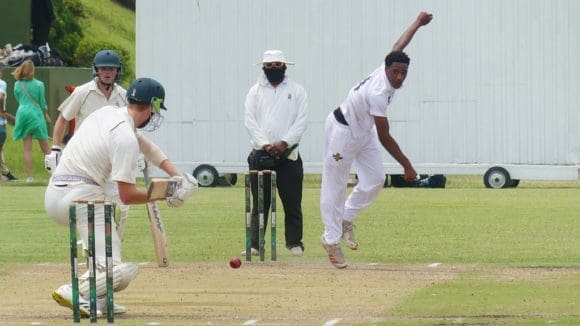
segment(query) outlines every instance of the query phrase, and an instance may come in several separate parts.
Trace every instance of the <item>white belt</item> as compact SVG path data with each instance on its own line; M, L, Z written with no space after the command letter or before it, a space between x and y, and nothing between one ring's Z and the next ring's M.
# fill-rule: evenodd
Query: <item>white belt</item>
M91 179L87 177L74 175L60 175L56 176L52 176L52 182L76 182L80 181L85 183L86 184L94 185L98 185L96 182Z

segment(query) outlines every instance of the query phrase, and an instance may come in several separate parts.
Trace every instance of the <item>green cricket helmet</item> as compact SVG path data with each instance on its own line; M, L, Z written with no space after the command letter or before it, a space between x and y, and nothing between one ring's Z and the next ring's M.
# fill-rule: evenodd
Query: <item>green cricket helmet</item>
M140 78L133 81L127 90L126 96L129 101L132 101L145 104L151 104L152 106L151 110L152 114L149 120L144 124L138 128L148 131L156 130L161 124L164 118L160 109L167 110L164 104L165 96L165 91L163 86L155 80L151 78Z
M95 56L93 60L93 73L96 77L97 73L97 68L102 67L113 67L117 68L117 74L115 80L116 81L120 80L120 77L122 73L122 66L121 61L119 57L115 51L109 49L105 49L98 52Z

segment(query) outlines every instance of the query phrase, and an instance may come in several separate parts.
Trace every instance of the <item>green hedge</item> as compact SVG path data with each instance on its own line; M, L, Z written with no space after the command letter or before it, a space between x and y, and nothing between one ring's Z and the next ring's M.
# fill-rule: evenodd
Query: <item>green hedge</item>
M55 21L49 35L49 43L53 52L67 65L72 66L78 66L74 60L75 52L79 43L83 38L83 32L80 23L86 17L86 13L84 7L79 1L73 0L54 0Z

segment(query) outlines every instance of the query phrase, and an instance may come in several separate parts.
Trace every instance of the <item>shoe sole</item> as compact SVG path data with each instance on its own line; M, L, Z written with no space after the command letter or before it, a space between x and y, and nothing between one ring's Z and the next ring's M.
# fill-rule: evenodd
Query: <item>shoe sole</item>
M58 292L54 291L53 290L52 297L60 306L66 307L72 310L73 308L73 303L69 300L60 295ZM90 313L88 313L82 309L80 309L80 316L83 318L90 318ZM99 317L99 313L97 313L98 318Z
M347 242L343 240L342 239L343 244L348 248L352 250L357 250L359 246L359 244L357 243L353 246Z

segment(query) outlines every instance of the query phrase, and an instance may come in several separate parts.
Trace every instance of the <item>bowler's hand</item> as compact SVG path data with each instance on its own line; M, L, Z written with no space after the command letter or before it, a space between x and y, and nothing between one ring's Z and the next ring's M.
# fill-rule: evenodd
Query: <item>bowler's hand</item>
M433 15L429 13L423 12L422 12L418 15L417 20L421 26L427 25L432 19L433 17Z
M415 170L411 165L410 167L406 168L404 168L404 177L405 181L410 182L415 181L417 178L417 174Z

